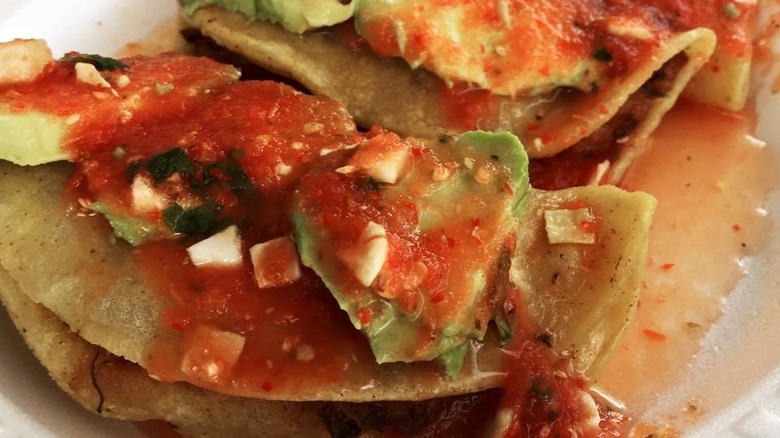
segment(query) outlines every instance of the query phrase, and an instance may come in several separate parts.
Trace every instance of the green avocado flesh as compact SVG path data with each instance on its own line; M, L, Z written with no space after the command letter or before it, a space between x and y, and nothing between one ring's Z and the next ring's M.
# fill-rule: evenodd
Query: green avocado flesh
M582 53L576 55L567 31L551 31L578 19L575 5L556 10L555 6L542 2L532 5L509 5L510 2L454 2L438 3L407 0L360 0L354 13L355 28L368 44L383 55L401 57L413 68L424 67L449 84L462 82L505 96L542 94L563 86L588 91L601 80L606 63Z
M216 4L230 11L240 13L251 19L265 20L282 25L287 30L297 33L303 33L308 30L338 24L352 17L354 10L354 1L344 4L337 0L180 0L187 12L191 14L198 9L205 6Z
M140 245L155 236L164 233L158 227L140 218L115 213L112 209L105 204L101 203L94 203L90 208L94 211L103 215L107 219L113 230L115 235L134 246Z
M37 112L15 113L0 107L0 159L20 165L36 165L68 159L68 155L61 148L66 129L64 120L60 117Z
M302 262L318 274L357 328L366 334L378 363L424 361L438 358L450 374L460 370L469 340L482 338L492 316L487 302L494 287L500 256L507 252L530 189L527 170L528 159L518 139L509 133L492 133L477 131L427 144L403 142L396 144L396 150L408 155L396 182L380 182L360 165L378 156L381 163L391 154L376 145L379 141L375 138L359 146L351 157L344 153L303 178L294 205L294 228Z
M129 58L123 62L94 55L84 55L73 52L50 65L38 78L44 84L47 98L54 102L66 102L68 111L59 112L41 104L36 93L30 93L31 99L27 100L26 89L21 93L8 86L0 92L0 159L19 165L36 165L65 160L78 160L79 150L70 147L78 142L89 144L107 133L113 132L130 121L137 123L146 118L160 118L180 110L179 106L166 105L164 99L183 95L185 103L189 104L214 90L238 81L240 73L235 67L189 57ZM117 208L116 202L108 202L104 199L96 199L91 208L106 217L118 237L138 246L147 240L170 234L144 219L146 215L131 208ZM107 86L84 82L75 70L75 59L100 63L100 76ZM154 86L170 79L171 68L189 72L177 78L175 92L173 86L164 94L157 92ZM50 82L51 77L59 74L68 79Z
M51 64L52 70L43 75L52 75L57 71L68 71L68 78L52 86L47 92L52 101L67 102L72 112L67 115L59 114L52 110L37 109L35 102L25 102L24 109L17 109L18 103L25 100L9 90L0 93L0 159L20 165L35 165L71 159L67 146L85 125L100 120L107 133L122 123L117 115L130 118L158 115L159 96L150 85L170 80L166 63L176 63L172 57L170 62L164 58L133 59L129 65L122 64L123 68L100 72L102 80L108 80L113 88L86 85L73 70L75 63L67 60L82 57L89 59L97 55L82 55L72 52L70 56ZM212 63L193 61L180 57L181 62L189 62L189 67L193 67L190 75L177 80L178 92L193 97L238 80L240 73L235 67ZM159 68L146 71L146 67L155 62ZM117 85L122 75L128 82L122 86ZM77 138L88 143L89 138ZM117 90L123 91L121 97Z

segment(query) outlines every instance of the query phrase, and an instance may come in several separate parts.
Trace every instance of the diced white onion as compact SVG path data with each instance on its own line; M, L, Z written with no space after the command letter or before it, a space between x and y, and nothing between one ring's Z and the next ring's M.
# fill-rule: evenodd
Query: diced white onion
M193 264L198 267L215 266L235 266L242 263L241 242L236 225L233 225L187 248L187 252Z
M87 63L77 62L75 65L76 79L83 83L104 88L111 88L111 86L101 75L94 65Z
M263 288L267 288L280 286L294 282L301 277L301 271L299 259L295 244L290 237L282 237L254 245L250 249L250 256L253 264L255 277L258 287Z
M409 153L404 149L400 149L385 154L378 160L364 167L365 173L376 181L384 183L393 184L397 182L409 157Z
M594 430L598 428L601 420L596 402L591 395L581 390L578 394L578 399L581 405L579 422L580 426L583 431Z
M220 330L207 326L200 326L187 336L184 347L185 351L182 357L180 368L185 374L198 380L210 382L217 382L231 373L244 349L246 340L244 336L236 333Z
M548 210L544 210L545 226L549 244L569 243L586 244L594 244L596 239L595 231L591 228L583 226L587 224L592 224L596 221L589 208L582 208L578 209L570 209Z
M116 86L120 88L124 88L125 87L131 83L129 76L125 75L120 75L116 80Z
M386 231L382 226L373 222L369 222L360 235L358 242L352 247L346 250L341 253L341 258L345 263L353 272L355 276L362 285L367 287L371 285L378 275L385 263L389 252L389 248Z
M131 187L132 202L133 208L137 213L142 213L157 212L161 211L167 207L168 201L163 194L154 189L150 179L139 174L133 180Z
M274 171L276 175L281 176L285 176L290 174L293 168L289 165L283 162L279 162L274 168Z
M611 166L610 160L604 160L597 165L595 170L593 174L587 184L588 185L599 185L602 179Z
M46 42L40 39L30 39L26 40L18 39L13 41L0 43L0 83L4 83L27 82L31 81L41 73L46 65L53 60L52 54Z
M380 144L368 142L361 147L350 160L349 165L344 167L353 167L359 169L376 181L382 183L395 184L401 176L405 167L411 156L409 150L404 145Z
M654 39L654 34L646 24L641 19L619 18L613 18L608 20L606 27L609 33L622 38L629 38L644 41L648 41Z

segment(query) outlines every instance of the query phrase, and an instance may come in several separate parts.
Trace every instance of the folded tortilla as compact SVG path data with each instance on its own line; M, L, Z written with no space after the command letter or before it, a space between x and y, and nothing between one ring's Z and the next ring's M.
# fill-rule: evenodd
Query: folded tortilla
M26 296L53 312L83 339L145 368L150 362L152 345L181 343L181 333L163 327L159 317L168 304L153 289L127 243L115 239L103 218L71 216L63 191L72 168L67 163L26 168L0 162L0 265ZM541 331L548 333L552 348L563 358L563 352L573 353L576 370L594 378L630 319L637 300L654 203L653 197L639 193L628 193L612 187L587 187L558 192L533 191L529 217L520 227L518 253L522 254L512 273L528 301L530 314L539 321ZM504 357L493 332L482 345L475 344L462 373L452 379L430 376L430 368L415 364L374 364L373 379L366 381L363 373L344 373L338 382L305 384L306 392L289 393L246 387L211 387L200 380L192 383L229 394L283 400L369 401L378 400L417 400L475 392L500 385L504 376L502 365ZM545 233L545 223L539 212L583 201L601 221L603 230L596 244L550 244ZM584 265L593 266L588 273L579 268Z
M175 427L177 432L190 438L237 436L245 437L282 438L293 436L320 437L340 436L343 431L370 433L392 426L401 431L417 432L435 420L435 416L442 406L447 407L459 402L474 403L473 396L466 400L456 397L413 402L342 403L271 401L223 395L184 383L162 383L151 378L144 369L84 340L46 308L31 301L4 270L0 269L0 300L11 317L16 327L36 357L47 370L55 383L85 409L106 417L129 421L163 420ZM489 394L476 395L480 399Z
M272 402L226 396L183 383L167 384L154 380L139 366L116 357L98 346L90 344L73 332L51 312L32 301L20 291L18 285L4 270L0 270L0 299L28 345L56 383L85 409L108 417L131 421L162 419L176 426L188 436L253 436L276 437L299 436L307 432L312 436L327 436L327 430L317 412L320 406L316 403Z
M440 79L422 69L412 70L403 60L381 58L366 48L354 47L338 28L328 28L301 35L291 33L279 26L261 21L249 21L242 15L211 6L197 10L187 18L192 25L221 45L272 71L294 79L313 92L341 101L359 123L365 126L380 125L401 134L433 138L445 132L451 133L476 128L487 130L508 130L519 136L531 158L550 157L581 144L582 154L592 153L593 144L606 151L602 156L612 165L596 178L598 183L618 183L629 166L643 150L649 136L697 71L708 61L716 45L716 36L710 29L700 28L670 35L646 54L635 68L615 77L590 93L562 87L544 95L525 97L497 97L473 120L474 126L454 127L442 102L446 87ZM624 38L641 38L643 31L627 32Z

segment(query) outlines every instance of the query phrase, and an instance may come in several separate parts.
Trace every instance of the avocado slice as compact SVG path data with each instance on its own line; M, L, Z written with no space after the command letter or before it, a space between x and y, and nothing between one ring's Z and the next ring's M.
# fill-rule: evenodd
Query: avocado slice
M406 0L360 0L353 15L356 29L372 48L382 55L402 58L413 68L424 67L449 84L462 83L488 90L495 94L507 96L538 95L552 91L558 87L572 87L587 92L597 85L607 70L611 55L605 49L594 57L584 48L573 49L569 33L550 31L581 20L584 12L575 5L563 7L555 2L538 2L532 6L522 5L509 6L511 2L451 2L441 3Z
M60 60L51 62L48 68L35 78L22 82L2 84L0 90L0 159L20 165L35 165L70 159L80 151L68 150L75 140L86 144L93 139L89 136L101 137L134 119L159 116L166 111L171 111L170 106L161 105L162 99L180 99L184 102L191 102L214 90L239 80L240 72L234 67L184 56L152 58L135 57L120 61L99 56L71 52ZM156 90L161 83L171 88L165 95ZM79 74L79 68L85 65L91 76ZM175 91L170 83L172 74L176 74Z
M182 111L217 89L227 86L238 80L241 72L234 67L201 58L169 55L155 58L131 57L120 61L100 56L71 52L58 61L51 61L43 71L23 81L2 84L0 88L0 149L0 159L20 165L35 165L64 160L72 160L85 151L74 148L75 144L84 145L101 144L120 127L147 119L157 120L161 117ZM165 230L110 200L98 199L92 205L92 210L105 216L117 235L135 246L156 235L166 235ZM116 151L126 152L118 144Z
M138 246L145 242L156 235L160 235L166 232L158 226L140 218L121 214L114 212L107 204L97 202L89 207L94 211L103 215L108 221L114 231L114 234L134 246Z
M264 20L279 24L289 31L301 34L312 29L333 25L343 22L352 17L356 1L352 1L345 3L338 0L180 0L187 13L191 14L198 9L206 6L216 4L232 12L238 12L251 19Z
M21 114L12 114L9 108L0 105L0 130L3 134L0 138L0 159L12 162L18 165L36 165L69 159L69 155L61 148L66 130L65 121L60 117L40 112L34 111Z
M402 140L393 134L383 133L370 138L355 149L331 154L322 165L302 178L293 207L294 229L302 262L318 274L356 327L367 337L378 363L424 361L439 358L451 375L461 368L469 339L482 339L492 314L488 300L495 285L500 256L510 251L517 223L524 210L530 189L527 170L528 158L519 140L512 134L475 131L453 138L445 135L437 141Z

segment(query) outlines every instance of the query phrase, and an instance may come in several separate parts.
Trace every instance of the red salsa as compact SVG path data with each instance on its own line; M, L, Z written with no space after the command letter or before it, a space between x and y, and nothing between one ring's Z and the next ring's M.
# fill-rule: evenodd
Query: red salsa
M756 14L756 4L726 0L657 0L641 2L630 0L603 2L589 0L581 1L516 2L475 2L459 0L442 0L433 2L408 2L374 7L357 18L359 30L373 51L381 56L404 58L415 67L422 66L442 76L440 98L443 113L441 125L455 130L486 129L509 129L519 134L529 150L539 149L531 169L534 188L557 189L587 184L596 173L597 165L616 156L621 148L617 143L596 153L558 152L582 139L586 125L573 123L572 117L589 118L598 117L582 109L594 107L590 98L612 79L617 82L658 54L657 47L675 34L700 27L711 29L716 33L718 47L707 68L716 73L720 71L721 65L752 58L751 30ZM527 103L525 99L540 95L539 88L518 92L507 92L502 82L522 76L546 76L555 85L559 73L573 70L572 60L596 60L595 66L605 68L590 84L559 84L553 89L541 90L543 98L562 100L576 88L586 96L579 110L562 112L563 118L548 114L514 116L511 102L526 102L520 112L536 106L539 102ZM471 44L477 35L469 34L469 29L477 29L503 44L498 47ZM490 85L481 88L476 69L492 78ZM449 27L435 27L447 16ZM477 69L475 59L484 59L484 65ZM604 107L603 115L616 110ZM565 102L557 106L569 108ZM468 82L462 75L474 79Z
M187 380L228 393L242 393L247 387L269 393L280 391L292 397L307 394L310 384L338 386L343 378L369 382L381 372L363 335L354 329L318 276L304 266L296 282L259 289L247 251L249 245L291 235L290 209L293 192L303 175L333 151L348 149L361 142L390 141L398 138L380 129L360 133L342 106L331 100L302 94L285 85L269 82L235 82L235 71L205 59L171 56L122 60L125 66L103 74L112 87L97 91L75 81L72 62L62 61L51 64L34 83L14 89L21 96L12 108L20 111L34 109L62 116L81 115L66 143L77 169L71 188L82 204L104 203L114 215L135 217L177 238L145 241L133 249L144 276L154 288L164 306L159 329L159 342L150 348L145 366L151 375L163 381ZM548 345L535 339L533 327L518 327L507 367L510 377L500 406L509 407L534 434L540 427L567 428L576 422L579 406L572 394L584 393L584 381L559 375ZM438 285L448 265L430 254L433 247L465 257L463 242L480 238L479 229L490 218L473 216L456 220L463 231L395 247L401 252L390 254L389 263L402 266L409 261L407 251L427 260L428 302L435 305L455 299ZM188 246L232 224L240 229L243 260L234 266L196 267L187 252ZM399 198L375 219L402 235L419 220L411 199ZM493 421L488 412L495 408L500 392L470 396L475 406L462 412L463 421L480 428ZM354 196L374 196L372 191L341 193L338 186L320 181L316 202L338 205L354 201ZM349 232L356 219L348 206L323 219ZM145 180L160 208L139 212L139 180ZM418 366L413 376L428 379L445 378L436 363ZM418 304L412 295L401 300L411 313ZM412 153L425 164L425 151L413 149ZM526 436L513 425L510 436ZM456 405L443 403L441 412L448 412ZM370 321L370 310L359 317Z

